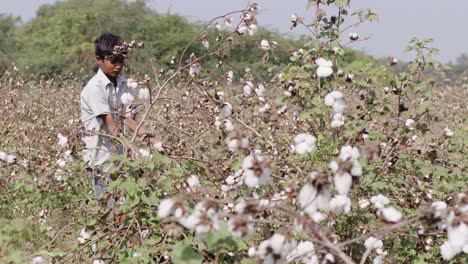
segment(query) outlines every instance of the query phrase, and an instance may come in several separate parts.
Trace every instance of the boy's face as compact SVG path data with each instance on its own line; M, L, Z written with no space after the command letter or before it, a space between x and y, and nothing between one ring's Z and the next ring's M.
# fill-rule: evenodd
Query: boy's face
M96 57L97 62L101 70L108 76L115 78L120 74L123 68L124 64L125 57L122 55L113 55L109 56L106 56L103 60L98 57Z

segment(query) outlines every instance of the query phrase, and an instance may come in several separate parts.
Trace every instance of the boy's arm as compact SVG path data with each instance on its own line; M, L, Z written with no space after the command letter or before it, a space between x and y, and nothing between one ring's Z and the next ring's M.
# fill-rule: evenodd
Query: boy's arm
M111 132L113 136L117 136L120 134L121 130L120 125L116 124L113 119L112 114L108 113L107 114L103 114L98 116L98 117L102 118L108 129Z

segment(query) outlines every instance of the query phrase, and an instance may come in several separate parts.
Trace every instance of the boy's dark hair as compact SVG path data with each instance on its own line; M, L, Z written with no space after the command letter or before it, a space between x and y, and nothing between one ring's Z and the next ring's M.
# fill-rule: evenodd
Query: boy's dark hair
M104 33L96 39L94 43L95 45L95 55L99 57L100 59L104 59L106 55L107 56L113 55L113 51L115 46L117 45L121 45L124 41L120 36L115 35L111 33Z

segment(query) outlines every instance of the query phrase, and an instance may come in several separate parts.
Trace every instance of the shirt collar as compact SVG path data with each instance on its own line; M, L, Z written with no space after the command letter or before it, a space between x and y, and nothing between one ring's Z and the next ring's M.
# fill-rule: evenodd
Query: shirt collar
M100 68L99 68L96 76L98 77L98 81L104 84L106 88L110 86L108 85L113 83L109 80L109 79ZM117 83L117 88L119 88L123 86L126 82L126 80L124 77L118 76L116 81Z

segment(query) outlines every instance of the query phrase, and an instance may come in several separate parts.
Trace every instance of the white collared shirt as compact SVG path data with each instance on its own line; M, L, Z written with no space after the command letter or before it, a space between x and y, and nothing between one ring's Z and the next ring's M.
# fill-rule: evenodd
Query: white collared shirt
M133 90L127 86L127 81L125 78L118 76L116 88L100 68L97 73L89 81L83 89L80 96L80 100L81 120L86 132L96 132L102 134L111 134L104 121L99 115L111 113L115 123L121 122L116 112L118 107L122 105L121 100L121 96L126 92L133 94ZM86 146L83 155L84 161L91 167L101 165L109 159L113 155L111 142L108 137L100 135L92 135L90 136L84 136L83 140ZM118 146L119 154L122 154L122 147ZM124 106L127 114L130 106ZM124 126L122 126L122 132L124 132Z

